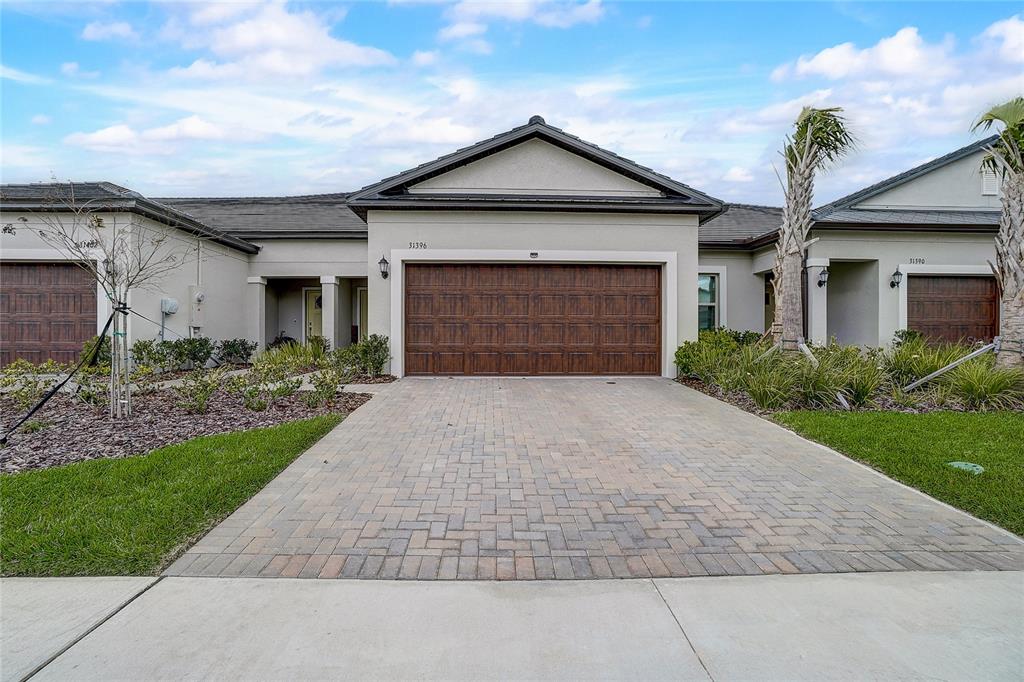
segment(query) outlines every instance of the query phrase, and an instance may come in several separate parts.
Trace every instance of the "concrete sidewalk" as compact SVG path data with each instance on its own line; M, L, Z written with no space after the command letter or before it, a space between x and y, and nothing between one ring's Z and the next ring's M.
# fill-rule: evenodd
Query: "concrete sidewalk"
M33 679L323 679L328 678L529 679L550 678L746 680L751 679L1024 679L1024 572L909 572L905 573L583 581L469 582L310 581L286 579L164 578L44 667ZM47 596L92 591L84 579L52 579L42 592L38 581L4 580L0 623L4 649L3 680L18 680L27 668L9 663L9 641L25 632L47 632L63 622ZM26 603L26 594L38 603L36 611L8 608L12 602ZM118 601L97 594L97 612ZM54 638L51 656L63 646Z

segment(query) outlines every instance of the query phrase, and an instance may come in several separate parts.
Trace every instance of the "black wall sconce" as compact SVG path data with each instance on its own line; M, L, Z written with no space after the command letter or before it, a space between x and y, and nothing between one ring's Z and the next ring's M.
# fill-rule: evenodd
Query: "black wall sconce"
M383 255L378 264L379 268L382 279L388 279L389 275L390 267L390 263Z
M821 270L818 277L817 284L818 287L825 287L828 281L829 275L829 271L827 267Z
M890 288L898 288L902 281L903 277L903 273L898 269L892 273L890 280Z

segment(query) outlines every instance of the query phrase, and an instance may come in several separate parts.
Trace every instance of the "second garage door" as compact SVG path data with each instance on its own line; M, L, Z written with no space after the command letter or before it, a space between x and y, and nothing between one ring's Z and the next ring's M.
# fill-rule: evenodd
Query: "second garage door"
M934 276L910 275L907 296L908 327L935 341L990 341L998 332L998 296L995 278L986 276Z
M96 285L90 274L76 264L60 263L0 263L0 366L21 358L37 363L50 359L65 363L75 362L85 342L97 333L97 308Z
M530 264L409 264L405 266L405 373L412 375L656 375L660 373L661 308L660 267L652 265Z

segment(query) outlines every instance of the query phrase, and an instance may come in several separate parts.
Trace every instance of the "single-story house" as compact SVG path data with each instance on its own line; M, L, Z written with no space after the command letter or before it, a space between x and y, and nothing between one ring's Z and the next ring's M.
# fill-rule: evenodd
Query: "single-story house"
M246 337L264 346L277 339L322 336L337 347L374 333L390 337L396 375L675 374L672 357L677 346L708 326L763 331L771 324L771 274L780 208L726 203L550 125L537 115L524 125L350 193L287 197L150 199L107 182L75 183L75 198L102 212L106 223L163 231L196 252L196 258L149 288L131 292L131 339L201 335L218 339ZM999 212L996 182L979 170L985 139L817 209L807 261L807 337L873 346L887 344L897 329L912 328L946 338L989 338L998 332L998 306L990 269ZM0 360L53 358L67 361L106 320L110 305L84 273L24 226L61 213L54 184L2 185L0 216Z

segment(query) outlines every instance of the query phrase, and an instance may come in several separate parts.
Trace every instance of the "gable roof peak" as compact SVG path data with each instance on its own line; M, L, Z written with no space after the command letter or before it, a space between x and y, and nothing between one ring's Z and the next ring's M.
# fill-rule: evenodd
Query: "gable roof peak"
M528 122L530 124L538 124L545 125L546 123L545 119L542 116L534 114L536 115L531 116Z

